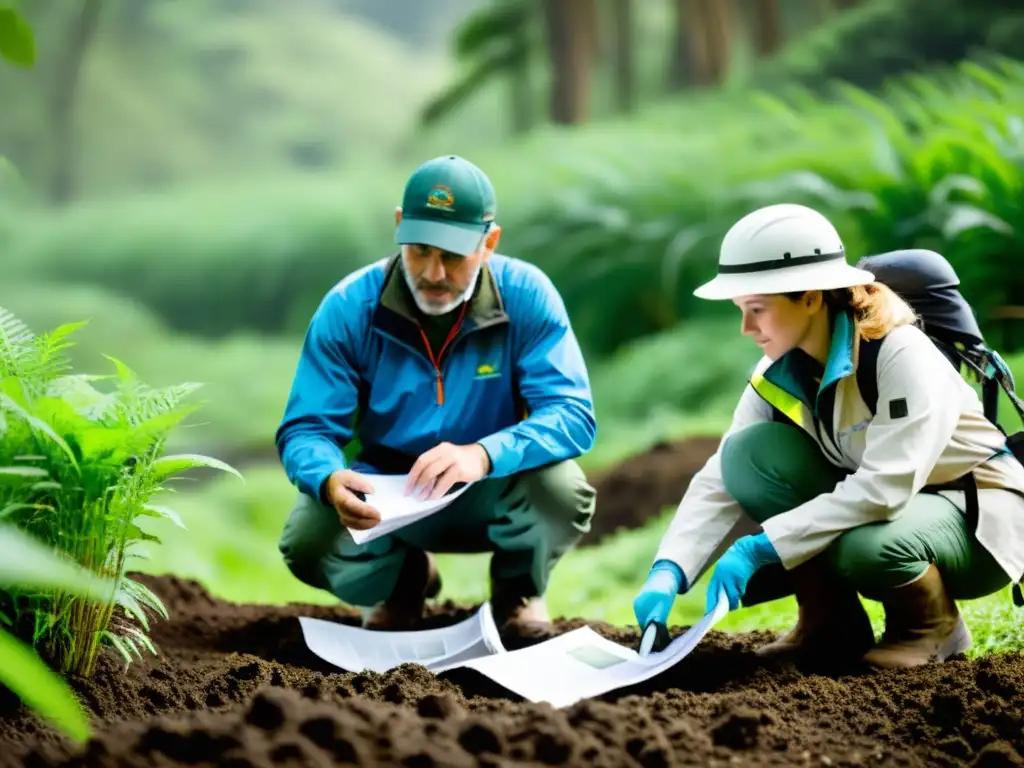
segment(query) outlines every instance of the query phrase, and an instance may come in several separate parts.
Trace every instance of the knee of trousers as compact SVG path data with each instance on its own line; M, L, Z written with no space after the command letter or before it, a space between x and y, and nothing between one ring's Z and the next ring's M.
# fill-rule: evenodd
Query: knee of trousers
M728 437L721 447L720 458L722 480L727 493L746 509L756 509L762 500L763 492L780 481L796 477L820 465L823 460L820 452L808 436L797 427L782 422L761 422L750 426Z
M378 604L390 595L396 582L403 560L403 553L392 547L385 550L383 538L369 544L380 544L380 552L367 552L365 556L346 557L335 551L330 541L316 541L311 538L297 540L283 537L279 543L279 550L288 569L297 579L310 586L328 591L344 603L354 606L370 606Z
M831 546L828 553L835 570L843 580L867 596L908 583L919 576L922 570L927 567L929 561L914 551L909 542L894 537L887 531L885 523L869 523L845 532Z
M568 527L582 534L588 532L596 508L596 491L588 481L581 467L574 460L567 460L524 473L521 479L524 484L529 505L543 520L556 527Z
M286 566L295 577L307 584L319 587L323 586L322 566L321 562L328 550L329 543L309 537L297 537L286 531L278 541L278 549Z

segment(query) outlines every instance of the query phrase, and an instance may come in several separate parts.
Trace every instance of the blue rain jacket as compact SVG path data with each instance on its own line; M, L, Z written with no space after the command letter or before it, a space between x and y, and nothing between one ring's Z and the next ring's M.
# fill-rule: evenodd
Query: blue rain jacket
M360 472L406 473L420 454L442 442L482 444L492 460L491 477L503 477L581 455L591 449L597 430L587 369L562 299L548 277L537 266L495 253L480 271L477 290L467 303L461 327L434 366L416 319L415 306L401 271L401 258L396 255L363 268L342 279L323 299L308 326L284 415L276 434L276 446L288 479L306 494L320 499L325 481L334 472L349 466L342 449L355 437L361 448L350 468Z

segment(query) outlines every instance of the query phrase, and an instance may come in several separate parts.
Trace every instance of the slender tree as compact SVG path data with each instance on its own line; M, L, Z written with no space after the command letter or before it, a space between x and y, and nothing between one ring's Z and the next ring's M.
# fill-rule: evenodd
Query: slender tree
M66 39L56 63L49 107L52 130L52 147L53 157L49 185L49 194L51 201L57 204L67 203L75 197L77 189L77 144L74 123L75 107L84 66L89 48L96 34L103 6L103 0L83 0L79 13L71 20Z
M613 14L611 28L614 39L614 64L616 107L621 112L630 112L636 105L634 18L633 20L633 0L613 0L612 5Z
M734 13L732 0L671 0L674 13L674 30L668 80L670 90L678 90L690 86L712 86L721 83L727 75L731 61Z
M701 17L703 21L703 33L706 43L708 71L706 85L718 85L726 78L731 64L734 12L732 0L701 0Z
M544 12L547 34L548 53L551 68L550 119L557 124L572 125L584 122L589 115L591 66L596 47L598 20L598 10L596 0L544 0Z
M758 56L765 57L775 54L782 45L782 29L779 0L754 0L754 27L755 49Z

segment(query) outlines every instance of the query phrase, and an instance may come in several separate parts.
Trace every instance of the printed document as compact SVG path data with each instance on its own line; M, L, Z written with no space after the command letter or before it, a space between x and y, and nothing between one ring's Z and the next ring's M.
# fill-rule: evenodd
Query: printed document
M473 484L468 484L436 500L421 500L411 496L406 496L405 491L408 475L376 475L368 474L363 476L371 483L374 490L373 494L366 494L366 502L380 513L381 521L371 529L365 530L347 529L356 543L360 545L424 518L446 507Z
M421 664L431 671L437 672L482 656L505 652L494 621L489 602L485 602L474 615L452 626L428 630L396 632L374 631L330 621L305 617L299 619L305 641L310 650L325 661L349 672L373 671L382 672L405 663Z
M458 665L478 671L500 685L532 702L547 702L556 707L566 707L580 700L639 683L658 675L678 663L694 649L713 626L728 613L728 601L723 592L715 609L662 650L641 658L638 652L603 638L589 627L583 627L530 647L500 654L478 657Z

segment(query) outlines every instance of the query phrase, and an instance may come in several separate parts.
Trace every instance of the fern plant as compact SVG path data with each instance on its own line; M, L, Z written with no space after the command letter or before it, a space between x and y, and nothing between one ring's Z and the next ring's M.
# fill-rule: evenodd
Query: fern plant
M129 558L143 555L136 546L157 539L138 527L143 516L161 516L183 525L174 511L151 501L177 473L197 466L209 467L241 476L229 465L210 457L198 455L164 455L168 434L197 407L184 402L199 386L191 383L160 389L148 388L123 362L111 357L113 373L101 376L73 372L66 354L71 335L85 323L70 323L38 336L8 310L0 311L0 516L115 587L101 599L84 600L78 595L60 590L8 590L0 607L10 608L16 629L65 673L89 677L101 646L111 645L129 664L145 650L156 652L147 635L152 617L167 616L165 607L151 590L126 576Z

